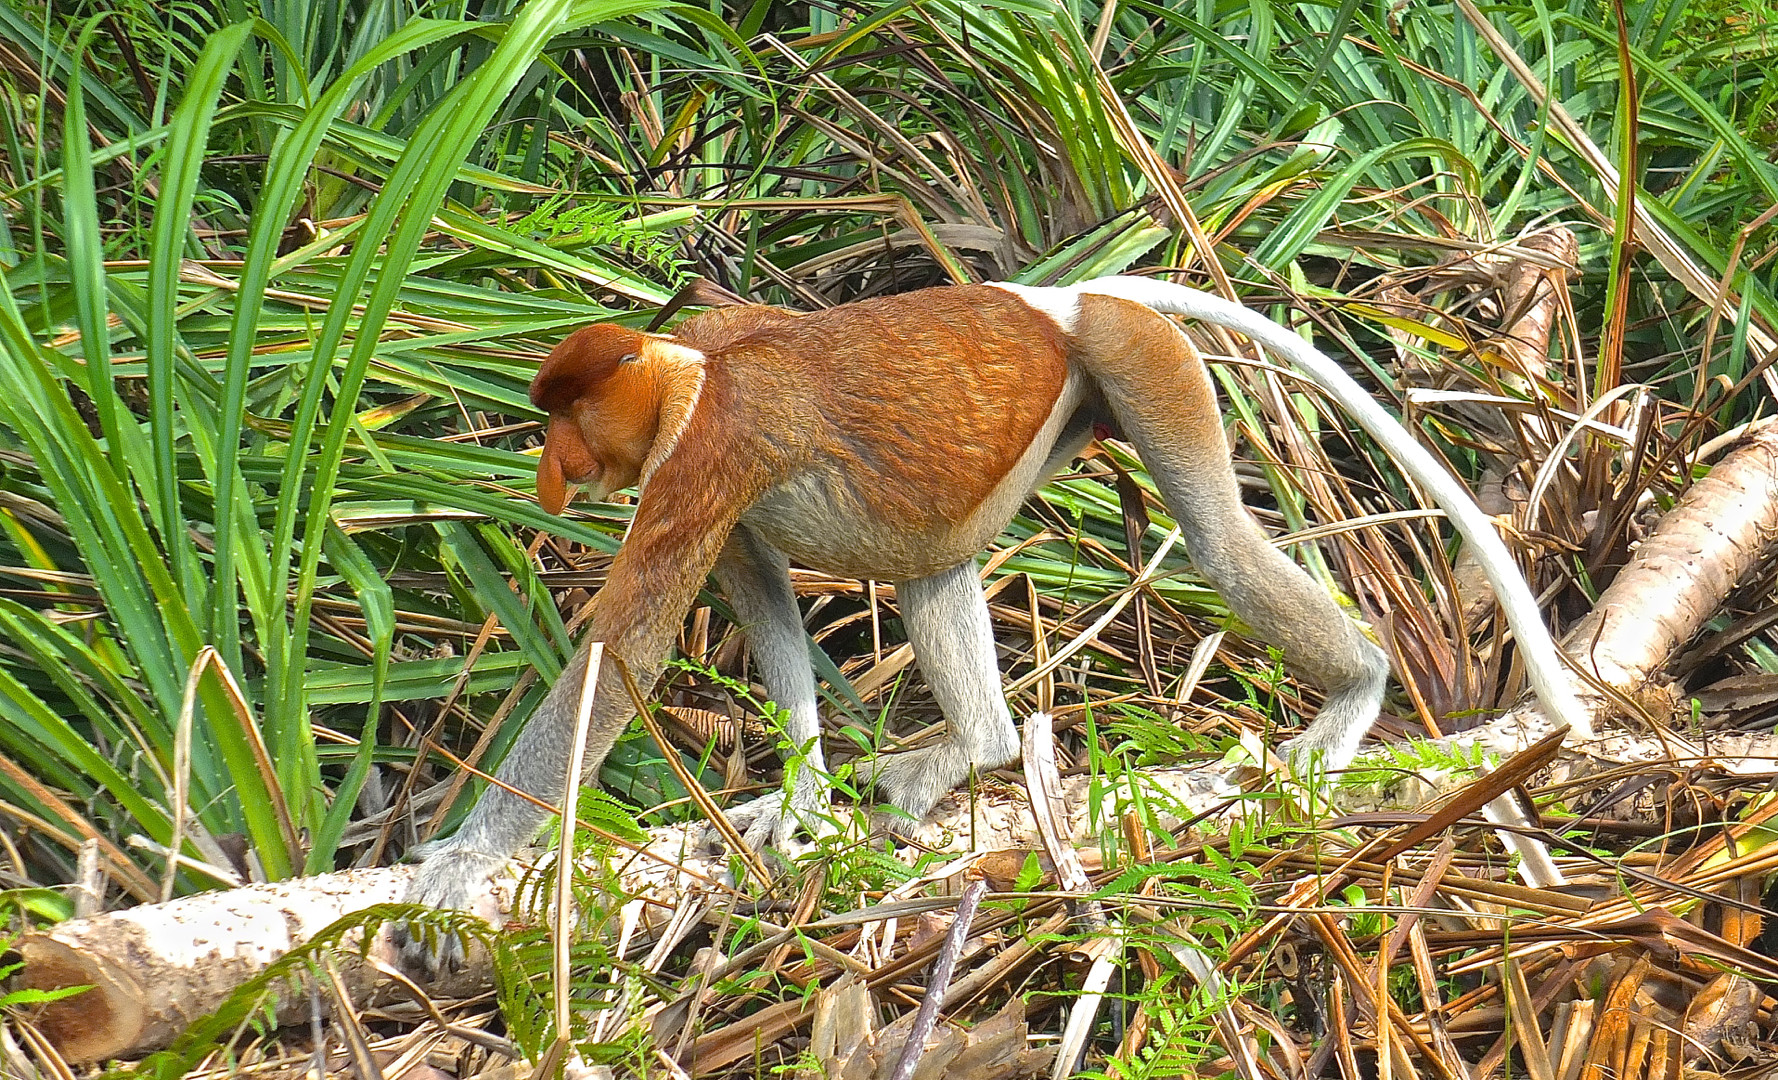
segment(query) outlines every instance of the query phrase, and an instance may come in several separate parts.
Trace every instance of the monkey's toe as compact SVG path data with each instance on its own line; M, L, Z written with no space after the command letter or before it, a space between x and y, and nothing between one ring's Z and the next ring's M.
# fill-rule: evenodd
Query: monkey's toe
M816 840L839 833L839 827L828 805L825 788L786 793L781 789L725 811L727 819L741 834L743 842L755 851L774 850L788 854L797 854L799 833ZM712 827L710 840L720 846L720 837Z
M492 879L509 860L456 845L451 839L425 846L424 857L402 901L437 910L453 909L471 912L497 925L500 915L493 894ZM431 978L441 973L460 971L466 959L463 939L459 935L403 922L390 929L404 969Z

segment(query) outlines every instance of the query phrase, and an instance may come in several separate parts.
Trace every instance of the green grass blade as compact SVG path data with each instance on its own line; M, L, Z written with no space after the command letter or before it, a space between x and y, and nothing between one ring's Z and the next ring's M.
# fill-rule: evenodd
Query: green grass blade
M146 345L148 381L154 506L162 542L172 560L174 577L181 583L191 611L203 611L209 576L201 569L183 516L175 456L178 433L175 412L175 362L177 309L184 248L217 99L251 27L241 23L212 36L188 74L184 96L173 117L161 174L161 189L152 224Z

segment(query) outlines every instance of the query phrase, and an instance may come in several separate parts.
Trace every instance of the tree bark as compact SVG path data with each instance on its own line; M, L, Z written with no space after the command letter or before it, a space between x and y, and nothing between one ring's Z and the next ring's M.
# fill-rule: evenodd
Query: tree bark
M1575 664L1568 673L1573 690L1598 721L1633 710L1661 723L1673 719L1679 698L1657 681L1660 674L1717 611L1735 587L1778 553L1778 422L1767 422L1751 430L1742 442L1690 488L1641 543L1590 612L1563 637L1563 647ZM1447 738L1451 743L1478 744L1493 752L1511 752L1551 729L1529 695L1502 718ZM1590 754L1619 761L1650 760L1667 752L1657 741L1618 736L1588 745ZM1717 745L1743 755L1778 746L1773 736L1717 736Z
M1697 635L1737 585L1778 552L1778 425L1768 422L1751 431L1745 441L1693 485L1640 545L1592 609L1564 638L1564 645L1594 679L1633 697ZM1577 692L1597 703L1600 714L1609 708L1598 689L1577 683Z

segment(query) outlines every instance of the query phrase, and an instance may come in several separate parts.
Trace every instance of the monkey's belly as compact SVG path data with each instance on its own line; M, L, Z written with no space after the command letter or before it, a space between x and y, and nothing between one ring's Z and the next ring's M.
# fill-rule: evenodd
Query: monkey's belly
M1005 524L1005 518L990 523L973 519L961 523L887 521L821 483L805 480L782 485L759 501L743 520L752 530L797 563L835 576L893 581L925 577L954 566L980 551Z
M767 492L742 518L745 524L796 562L822 572L851 578L902 581L930 576L974 557L1002 531L1032 489L1043 481L1059 439L1084 398L1078 379L1072 374L1047 419L1015 463L975 505L962 514L945 515L935 512L930 501L884 499L879 488L848 482L845 469L815 467Z

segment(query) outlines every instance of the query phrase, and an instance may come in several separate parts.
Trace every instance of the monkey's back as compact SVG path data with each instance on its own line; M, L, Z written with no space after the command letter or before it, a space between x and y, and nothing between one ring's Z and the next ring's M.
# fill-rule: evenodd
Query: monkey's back
M824 553L822 570L892 578L952 565L992 537L1025 493L1031 457L1048 454L1041 442L1069 380L1068 340L1050 319L998 288L966 286L923 290L799 316L766 307L696 328L684 342L705 351L707 389L737 411L757 439L788 466L788 479L764 497L747 519L800 559L799 549ZM893 534L894 551L871 537Z

